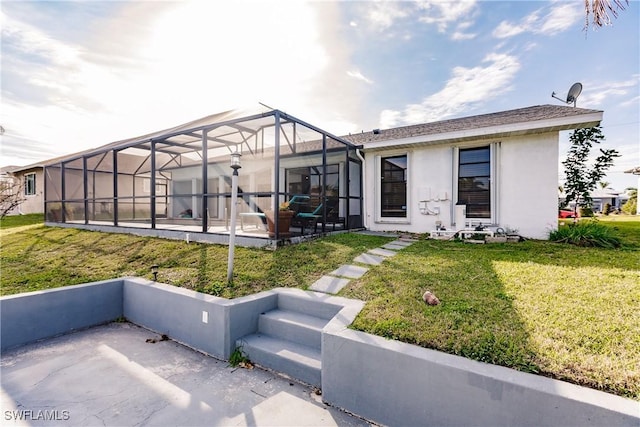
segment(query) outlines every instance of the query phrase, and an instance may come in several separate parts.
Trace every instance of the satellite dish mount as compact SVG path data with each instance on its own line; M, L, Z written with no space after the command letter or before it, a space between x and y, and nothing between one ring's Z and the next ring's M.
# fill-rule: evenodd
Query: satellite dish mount
M578 82L572 85L569 91L565 100L556 96L556 92L552 92L552 97L568 104L573 103L574 108L576 105L577 99L580 94L582 90L582 84Z

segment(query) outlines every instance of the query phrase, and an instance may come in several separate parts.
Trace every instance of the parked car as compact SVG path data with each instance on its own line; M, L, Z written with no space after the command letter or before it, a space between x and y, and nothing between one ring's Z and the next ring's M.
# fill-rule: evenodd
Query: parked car
M564 219L567 218L574 218L576 217L573 211L572 210L560 209L559 211L558 218Z

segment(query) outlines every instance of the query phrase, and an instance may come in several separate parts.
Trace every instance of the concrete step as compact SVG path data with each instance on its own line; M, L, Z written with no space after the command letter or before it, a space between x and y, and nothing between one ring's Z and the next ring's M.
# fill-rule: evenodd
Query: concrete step
M278 294L278 308L282 310L297 312L327 320L332 319L342 308L342 306L324 302L321 298L315 299L312 297L303 297L287 294Z
M240 338L236 344L253 363L285 374L293 378L316 387L321 387L321 353L319 349L259 333Z
M328 320L293 311L277 309L261 314L259 318L258 331L263 334L308 346L320 350L322 329L328 322Z

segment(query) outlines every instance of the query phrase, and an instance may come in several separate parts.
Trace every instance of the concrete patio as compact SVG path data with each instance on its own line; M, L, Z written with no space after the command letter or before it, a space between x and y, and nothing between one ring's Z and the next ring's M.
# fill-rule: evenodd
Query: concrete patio
M233 368L226 362L212 358L170 340L161 341L159 335L130 323L112 323L2 352L1 387L2 425L28 426L65 425L101 426L130 425L160 426L173 425L241 426L247 425L344 426L369 425L366 421L324 404L311 388L261 369ZM158 342L147 342L151 338Z

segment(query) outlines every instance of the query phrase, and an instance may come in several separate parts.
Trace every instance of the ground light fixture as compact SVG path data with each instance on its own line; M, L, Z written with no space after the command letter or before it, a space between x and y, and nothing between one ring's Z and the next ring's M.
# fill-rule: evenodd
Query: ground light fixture
M230 222L229 248L228 259L227 282L232 284L233 278L233 267L234 259L235 241L236 219L237 204L238 182L238 171L241 167L240 160L241 154L236 148L236 151L231 153L230 167L233 169L232 182Z
M151 266L151 271L153 275L153 278L154 282L157 281L157 278L159 267L157 264L155 264Z

